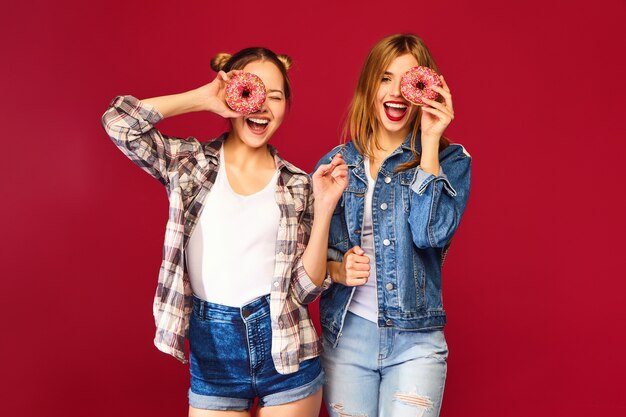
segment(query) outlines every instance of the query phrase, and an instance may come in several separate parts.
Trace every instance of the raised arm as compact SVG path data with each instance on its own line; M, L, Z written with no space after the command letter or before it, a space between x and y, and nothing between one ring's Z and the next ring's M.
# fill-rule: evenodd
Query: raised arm
M438 175L434 175L418 168L414 181L411 187L411 207L409 215L409 224L415 245L419 248L437 247L442 248L449 242L458 227L469 197L471 176L471 158L460 145L451 145L442 151Z
M169 184L168 175L169 170L181 151L188 151L190 147L184 146L187 142L180 139L163 135L153 126L164 118L196 111L211 111L223 117L236 117L241 115L229 109L225 103L224 96L224 87L229 78L234 72L227 74L221 71L212 82L201 87L184 93L140 100L131 96L121 96L114 98L109 107L102 117L102 125L109 136L119 149L137 165L165 185Z

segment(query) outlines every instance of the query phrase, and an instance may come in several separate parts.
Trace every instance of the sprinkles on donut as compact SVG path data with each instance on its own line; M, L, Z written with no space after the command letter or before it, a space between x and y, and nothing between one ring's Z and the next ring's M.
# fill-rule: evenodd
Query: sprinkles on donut
M229 107L235 111L245 114L253 113L259 110L266 98L266 89L264 84L260 78L252 73L243 72L231 77L225 89L226 97L226 101Z
M405 99L416 105L424 105L423 98L432 100L436 100L439 94L430 88L435 85L441 87L442 83L437 73L428 67L417 66L412 68L404 74L401 80L401 92Z

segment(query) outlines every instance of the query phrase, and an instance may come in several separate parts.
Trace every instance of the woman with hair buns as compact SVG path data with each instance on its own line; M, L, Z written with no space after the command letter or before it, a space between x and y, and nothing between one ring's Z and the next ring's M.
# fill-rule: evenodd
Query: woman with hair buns
M451 143L442 135L454 116L452 97L443 76L439 76L443 86L430 86L441 98L437 101L424 98L424 106L413 105L401 93L401 79L410 69L419 65L438 72L434 61L422 40L414 35L393 35L380 40L371 50L362 69L347 120L344 137L351 141L334 149L320 160L320 168L341 154L349 168L348 186L338 204L331 221L328 268L334 284L321 297L320 308L324 345L322 361L327 381L324 387L324 400L331 416L366 416L393 417L438 416L443 395L448 351L443 329L446 319L442 303L441 269L446 251L461 219L469 195L471 159L461 145Z
M234 55L221 54L212 59L212 68L219 73L213 81L199 88L179 94L142 100L129 96L115 98L101 120L106 131L122 152L166 187L170 205L162 261L154 304L157 331L154 342L159 349L185 362L184 339L189 337L191 385L188 394L190 416L247 415L256 397L259 402L258 416L318 416L324 376L320 364L321 344L309 316L307 305L317 298L330 281L326 273L328 230L333 210L347 183L347 168L340 155L319 167L311 177L281 158L268 141L282 123L290 98L289 69L290 59L263 48L247 48ZM162 134L154 126L160 119L194 111L210 111L230 120L231 130L211 142L201 143L194 138L180 139ZM225 88L230 79L243 72L259 76L266 89L266 99L258 111L244 115L231 110L225 102Z

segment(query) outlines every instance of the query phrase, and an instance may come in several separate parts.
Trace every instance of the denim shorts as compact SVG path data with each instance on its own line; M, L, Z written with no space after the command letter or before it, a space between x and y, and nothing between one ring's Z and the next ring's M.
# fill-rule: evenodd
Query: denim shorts
M303 361L298 371L287 375L280 374L276 371L271 354L272 333L270 315L269 296L260 297L240 308L210 303L194 296L189 332L191 386L188 393L190 406L201 409L242 411L250 408L255 398L259 397L259 406L274 406L293 402L307 397L317 392L323 386L324 376L319 357Z

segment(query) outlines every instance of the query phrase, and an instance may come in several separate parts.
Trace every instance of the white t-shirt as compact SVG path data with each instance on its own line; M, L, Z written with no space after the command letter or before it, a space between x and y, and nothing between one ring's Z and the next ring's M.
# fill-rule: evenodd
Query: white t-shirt
M372 202L375 184L376 180L371 177L369 159L365 157L364 164L368 185L367 191L365 195L364 214L363 222L361 232L361 247L370 261L370 275L366 284L356 287L354 294L348 309L355 314L375 323L378 321L377 281L372 216Z
M193 292L198 297L213 303L237 307L241 307L256 298L270 293L270 287L274 273L276 239L280 218L280 211L275 198L275 191L278 178L278 169L267 185L261 190L251 195L244 196L236 193L229 184L226 172L223 148L220 152L220 164L216 180L207 197L204 208L186 249L187 266Z

